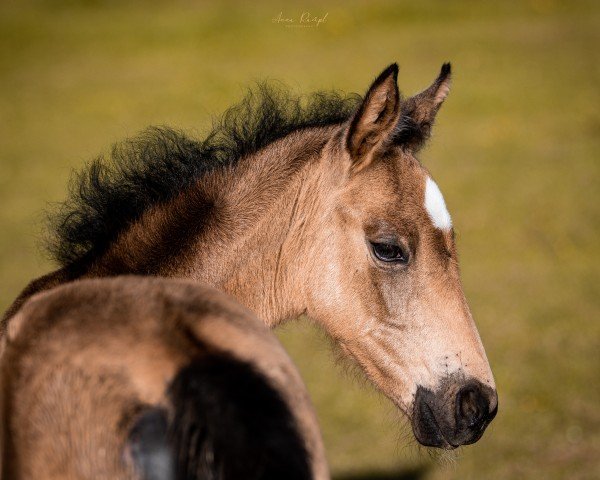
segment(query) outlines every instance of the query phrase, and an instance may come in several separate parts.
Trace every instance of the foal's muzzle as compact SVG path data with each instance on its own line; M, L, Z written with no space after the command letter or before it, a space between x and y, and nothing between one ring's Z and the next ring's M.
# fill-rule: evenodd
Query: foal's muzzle
M471 379L465 382L447 382L435 392L418 386L413 410L412 425L415 436L420 443L426 446L451 449L476 442L482 436L485 429L496 415L498 407L498 400L496 391L476 380Z

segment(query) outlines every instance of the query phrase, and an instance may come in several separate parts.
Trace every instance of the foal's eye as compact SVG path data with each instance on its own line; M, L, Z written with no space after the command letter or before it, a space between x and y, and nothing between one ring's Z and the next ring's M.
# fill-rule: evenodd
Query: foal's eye
M387 243L371 242L372 249L375 256L378 260L389 263L396 263L407 264L409 259L409 254L406 249L396 243Z

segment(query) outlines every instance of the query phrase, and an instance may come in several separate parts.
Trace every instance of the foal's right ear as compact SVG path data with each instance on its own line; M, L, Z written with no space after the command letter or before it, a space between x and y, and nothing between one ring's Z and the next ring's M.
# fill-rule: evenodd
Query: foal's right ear
M399 119L400 97L397 85L398 65L394 63L386 68L377 78L370 87L360 107L352 119L346 139L346 146L352 161L352 171L357 172L371 163L374 151L381 143L387 139L394 129Z

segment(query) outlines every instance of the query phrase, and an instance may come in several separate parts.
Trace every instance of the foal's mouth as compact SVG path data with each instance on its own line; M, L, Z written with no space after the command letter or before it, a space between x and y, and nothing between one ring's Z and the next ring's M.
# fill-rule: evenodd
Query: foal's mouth
M434 413L430 406L424 401L419 407L418 421L416 423L413 416L413 432L418 441L424 446L440 448L447 450L452 450L457 448L461 445L455 445L448 441L439 425ZM424 438L424 434L429 438Z

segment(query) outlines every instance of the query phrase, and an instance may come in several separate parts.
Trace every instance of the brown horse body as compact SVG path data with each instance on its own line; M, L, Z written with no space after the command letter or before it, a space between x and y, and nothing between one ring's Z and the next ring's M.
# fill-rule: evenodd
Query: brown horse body
M461 288L452 223L437 185L415 156L428 136L436 114L449 91L450 69L446 64L436 81L419 95L402 100L396 84L397 66L391 65L374 81L363 100L349 109L349 101L321 95L304 110L296 104L293 116L277 118L277 99L266 94L258 108L259 123L251 116L197 144L167 131L155 131L153 140L143 139L113 154L124 164L113 172L124 184L111 183L110 172L96 163L78 188L80 209L66 210L59 225L63 235L59 245L64 268L32 284L9 310L8 318L32 292L77 278L138 274L184 277L208 284L234 296L270 327L304 314L324 327L340 347L361 366L368 377L411 419L415 435L422 444L450 448L477 441L497 411L497 398L492 373ZM234 158L199 173L196 166L212 156L208 147L222 148ZM228 149L210 140L231 132L239 148ZM143 208L115 226L112 216L141 204ZM79 232L95 231L97 224L105 229L77 243ZM167 176L172 175L168 195L159 189ZM194 167L195 176L186 180L182 166ZM279 131L264 141L270 127ZM133 189L128 203L126 187ZM145 159L156 163L144 166Z
M300 375L274 335L252 314L223 293L188 281L143 277L120 277L77 281L35 296L13 317L0 347L0 375L3 436L0 477L13 480L44 479L140 479L211 478L223 480L240 478L272 480L287 478L300 480L329 478L316 417Z

